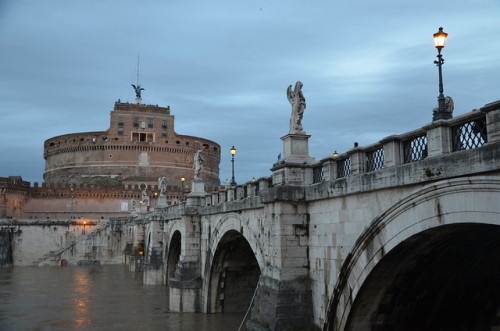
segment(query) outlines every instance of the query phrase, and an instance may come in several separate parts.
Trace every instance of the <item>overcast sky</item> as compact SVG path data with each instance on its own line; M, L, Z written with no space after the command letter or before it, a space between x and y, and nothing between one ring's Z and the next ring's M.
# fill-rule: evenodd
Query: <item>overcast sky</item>
M286 86L302 80L307 106L303 121L304 130L310 135L310 155L319 160L336 151L341 153L351 149L355 140L362 146L374 143L387 136L417 129L430 122L438 93L438 71L433 62L437 53L431 36L442 26L449 36L443 55L444 90L455 100L455 116L500 99L500 0L439 1L361 0L252 0L173 1L85 0L0 0L0 177L21 175L24 180L41 182L44 169L43 140L62 134L109 129L109 114L116 100L134 102L135 94L130 84L136 82L138 53L140 56L140 83L144 88L143 103L169 106L176 119L176 133L198 136L216 141L222 148L220 176L222 182L231 176L230 149L233 144L237 149L235 168L237 183L271 174L270 169L282 150L281 136L287 135L291 108L286 97Z

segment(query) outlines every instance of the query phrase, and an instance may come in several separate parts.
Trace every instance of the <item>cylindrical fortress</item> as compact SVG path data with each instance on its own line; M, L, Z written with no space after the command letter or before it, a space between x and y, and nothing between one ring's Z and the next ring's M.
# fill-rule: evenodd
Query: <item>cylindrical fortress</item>
M196 151L202 150L203 165L201 176L206 185L206 189L210 190L219 185L220 146L213 141L197 137L176 134L174 130L174 117L170 113L170 107L116 102L114 108L111 112L110 128L106 131L67 134L47 139L44 144L44 157L46 161L44 179L49 184L61 183L73 185L85 184L90 185L108 186L139 185L144 183L150 186L158 185L158 177L166 177L168 190L174 187L188 189L194 175L193 158Z

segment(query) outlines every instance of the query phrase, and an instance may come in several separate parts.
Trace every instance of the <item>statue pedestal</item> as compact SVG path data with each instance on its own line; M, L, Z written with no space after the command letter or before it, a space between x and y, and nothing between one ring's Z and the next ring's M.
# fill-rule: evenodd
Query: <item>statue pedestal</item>
M160 194L157 201L156 206L159 207L166 207L167 205L167 199L165 195L164 194Z
M283 155L282 160L286 163L305 163L310 164L315 162L315 160L309 156L308 144L308 140L311 135L301 134L289 134L281 138L283 142Z
M149 211L149 207L148 204L144 203L143 202L140 206L140 213L147 213Z
M188 195L186 201L186 205L189 206L200 206L204 200L205 195L206 195L204 183L201 179L194 179L192 183L192 187L191 191Z
M271 170L273 172L272 179L274 185L292 185L296 186L309 185L312 181L312 170L311 165L316 163L316 159L309 157L308 142L310 135L302 134L289 134L281 138L283 141L283 158L275 164Z
M188 196L196 196L205 195L205 189L204 182L200 179L194 179L192 183L192 187L191 191Z

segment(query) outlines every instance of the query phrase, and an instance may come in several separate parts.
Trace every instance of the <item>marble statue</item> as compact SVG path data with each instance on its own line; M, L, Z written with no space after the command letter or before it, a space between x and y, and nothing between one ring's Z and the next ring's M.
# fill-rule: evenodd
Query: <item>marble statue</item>
M300 81L297 81L294 90L292 90L292 84L287 89L287 97L292 107L292 111L290 121L290 127L289 134L303 134L302 120L304 111L306 107L306 101L301 89L303 85Z
M204 161L201 155L202 151L203 150L199 150L195 153L194 158L193 166L194 172L194 179L201 179L201 173L203 166L203 161Z
M149 206L149 204L150 200L148 195L147 194L147 186L142 190L141 195L141 203L144 205Z
M159 177L158 180L158 186L160 191L160 195L165 195L167 189L167 185L166 178L164 177Z

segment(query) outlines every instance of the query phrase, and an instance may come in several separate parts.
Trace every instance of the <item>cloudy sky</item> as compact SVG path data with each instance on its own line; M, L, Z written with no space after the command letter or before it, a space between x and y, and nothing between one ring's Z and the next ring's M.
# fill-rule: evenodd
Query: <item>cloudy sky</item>
M500 99L500 0L439 1L361 0L255 0L251 1L203 0L130 1L126 0L0 0L0 177L20 175L26 180L41 182L44 169L43 142L50 137L69 133L106 130L109 126L109 114L116 100L133 102L135 96L131 84L136 82L138 53L140 57L140 83L144 88L143 103L169 106L176 119L176 133L204 137L218 142L223 149L219 175L222 181L231 176L230 147L236 146L236 181L241 184L255 177L269 176L271 167L282 149L281 137L288 133L288 123L291 109L285 94L287 86L301 80L307 105L303 121L304 129L310 136L310 155L319 160L335 151L344 152L352 148L354 140L362 146L374 143L387 136L417 129L430 122L438 91L438 80L432 36L441 25L450 34L444 51L444 93L455 100L455 116Z

